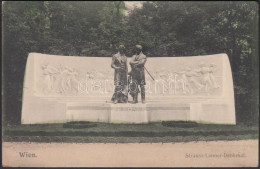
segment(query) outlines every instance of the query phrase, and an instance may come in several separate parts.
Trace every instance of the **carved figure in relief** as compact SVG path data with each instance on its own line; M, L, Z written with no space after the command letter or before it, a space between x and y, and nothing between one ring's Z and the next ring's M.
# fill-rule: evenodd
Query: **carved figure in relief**
M79 79L79 73L75 68L71 68L67 66L62 65L62 64L57 67L51 66L47 64L46 64L42 66L42 68L44 77L43 78L44 83L44 87L43 89L44 93L50 93L69 94L77 94L78 91L77 90Z
M43 77L44 81L43 86L43 91L46 93L50 91L51 89L51 82L52 84L51 80L52 82L51 78L50 69L49 71L48 65L43 65L42 67L43 73Z
M67 84L67 78L68 72L67 68L62 65L60 67L60 79L59 79L60 81L58 90L60 94L64 94L67 88L66 86Z
M209 74L210 78L211 81L213 86L211 87L215 88L219 88L219 86L216 82L214 74L213 75L215 64L213 63L211 63L209 69L209 73L210 75Z
M201 84L203 85L205 92L208 92L210 89L212 85L212 83L210 77L210 72L209 74L210 70L209 67L206 66L205 63L202 62L202 64L201 62L199 66L201 67L196 71L202 75Z
M76 94L77 92L77 87L79 80L78 75L79 75L78 71L74 68L73 69L69 69L69 74L67 78L67 84L69 92L72 93Z
M44 83L43 84L43 90L45 93L49 93L49 92L53 91L54 87L55 77L58 72L58 70L54 67L50 66L48 63L46 65L45 63L42 67Z
M160 68L162 69L157 69L154 74L155 80L156 78L155 83L155 93L159 94L163 94L167 92L168 90L169 92L169 87L167 81L168 83L169 77L167 73L164 68Z
M185 71L179 72L178 73L182 74L181 77L182 78L184 83L182 84L184 85L183 90L185 94L186 92L190 94L193 94L199 90L203 87L198 81L196 77L200 76L196 73L198 72L192 71L193 70L189 67L187 67L186 66Z

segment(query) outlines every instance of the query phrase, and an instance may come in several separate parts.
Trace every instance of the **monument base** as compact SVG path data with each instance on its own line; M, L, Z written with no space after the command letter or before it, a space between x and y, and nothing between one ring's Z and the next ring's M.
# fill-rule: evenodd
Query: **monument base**
M127 103L120 103L116 104L105 102L107 103L96 102L88 103L84 102L80 103L69 103L67 106L66 119L69 121L78 121L82 120L91 121L113 123L143 123L165 121L176 121L180 120L185 121L194 121L208 123L230 124L230 118L226 118L227 111L230 111L226 103L220 100L212 99L190 99L183 99L180 101L176 100L173 98L166 100L158 100L151 98L145 104L139 103L135 104Z
M91 98L87 97L77 98L44 98L38 99L39 101L34 100L34 104L27 105L29 111L36 107L42 107L41 111L36 111L32 116L24 116L23 119L22 124L49 123L60 123L72 121L87 121L111 123L144 123L166 121L193 121L206 123L225 124L235 124L235 120L233 116L229 116L229 111L233 110L224 100L212 98L183 98L179 99L172 97L163 98L159 97L148 97L145 105L140 102L136 104L128 103L121 103L115 104L110 101L109 95L104 102L104 97L99 98L95 97ZM41 105L50 105L50 103L54 105L54 107L44 107ZM54 115L52 110L56 111Z
M120 103L116 104L107 102L108 103L95 102L89 103L85 102L79 103L80 102L70 103L67 104L66 119L69 121L83 121L81 120L90 121L102 122L113 123L144 123L160 121L169 120L190 120L190 104L184 103L176 103L174 104L169 102L156 100L153 99L144 104L140 102L136 104L128 103Z
M35 53L30 53L27 60L26 70L23 91L22 120L22 124L51 123L61 123L71 121L90 121L110 123L143 123L163 121L193 121L206 123L225 124L236 124L235 115L234 94L232 76L230 65L227 54L221 54L190 57L170 57L150 58L145 67L150 70L155 79L149 82L149 76L147 75L147 85L146 104L139 103L137 104L113 104L110 100L113 94L114 84L114 70L110 69L111 58L63 56L50 55ZM141 100L139 93L139 102Z
M137 104L131 104L127 103L129 104L111 104L111 112L109 122L112 123L148 123L148 116L146 106L147 105L139 103Z

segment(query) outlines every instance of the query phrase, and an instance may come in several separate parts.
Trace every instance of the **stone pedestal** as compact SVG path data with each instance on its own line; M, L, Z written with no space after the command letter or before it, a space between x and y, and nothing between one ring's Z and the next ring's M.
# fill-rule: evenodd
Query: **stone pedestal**
M147 109L145 104L137 103L139 104L131 104L127 103L129 104L111 104L111 109L110 122L113 123L146 123L148 122L148 118Z

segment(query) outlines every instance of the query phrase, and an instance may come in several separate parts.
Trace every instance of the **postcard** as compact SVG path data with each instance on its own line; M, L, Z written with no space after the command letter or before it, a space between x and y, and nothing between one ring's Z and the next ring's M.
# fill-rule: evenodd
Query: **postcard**
M2 3L3 14L2 31L3 51L2 58L3 62L2 129L2 159L4 167L254 167L258 166L259 88L258 41L258 7L255 2L239 1L230 2L142 1L82 1L78 2L68 1L6 1Z

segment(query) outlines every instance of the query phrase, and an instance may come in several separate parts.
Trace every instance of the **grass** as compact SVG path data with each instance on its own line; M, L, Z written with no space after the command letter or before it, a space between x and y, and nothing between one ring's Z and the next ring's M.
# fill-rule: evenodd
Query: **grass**
M38 142L76 142L80 143L86 142L91 143L95 142L108 143L126 143L165 142L178 142L201 141L226 140L235 140L258 139L258 126L234 125L199 124L194 127L189 128L175 127L168 127L164 126L159 122L154 123L144 124L119 124L97 123L97 127L83 128L79 129L63 128L63 124L38 124L28 125L8 126L4 127L3 134L4 141L10 141L17 142L15 141Z

